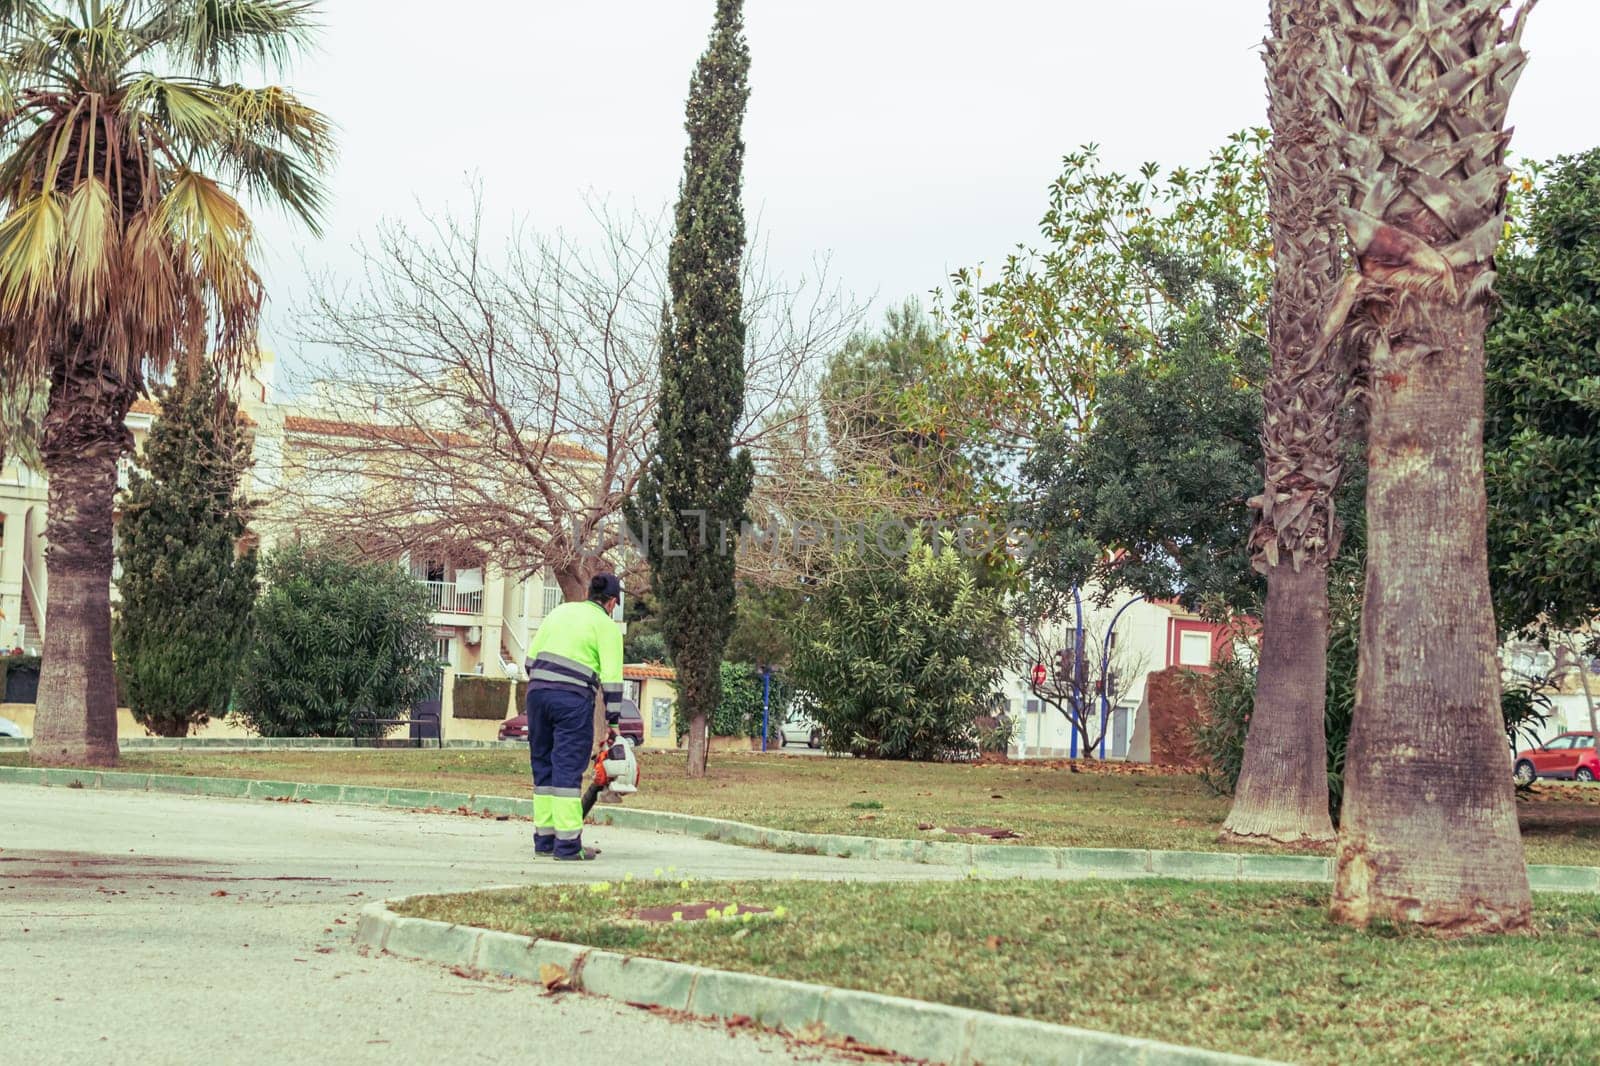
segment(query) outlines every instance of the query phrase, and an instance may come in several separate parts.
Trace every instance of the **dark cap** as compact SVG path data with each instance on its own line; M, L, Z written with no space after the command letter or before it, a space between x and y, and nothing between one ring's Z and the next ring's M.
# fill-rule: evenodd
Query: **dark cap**
M622 588L620 581L616 575L608 572L598 574L591 578L589 586L589 599L599 602L615 598L620 599Z

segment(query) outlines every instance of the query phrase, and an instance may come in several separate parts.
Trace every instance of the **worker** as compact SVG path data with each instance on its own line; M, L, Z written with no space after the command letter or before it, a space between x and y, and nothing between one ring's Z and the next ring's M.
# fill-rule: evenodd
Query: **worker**
M599 851L582 846L582 777L592 757L596 693L603 693L607 715L620 712L622 693L623 634L611 616L622 595L620 581L613 573L600 573L591 579L587 601L565 603L555 608L539 626L529 653L532 658L526 704L534 795L535 854L567 861L593 860Z

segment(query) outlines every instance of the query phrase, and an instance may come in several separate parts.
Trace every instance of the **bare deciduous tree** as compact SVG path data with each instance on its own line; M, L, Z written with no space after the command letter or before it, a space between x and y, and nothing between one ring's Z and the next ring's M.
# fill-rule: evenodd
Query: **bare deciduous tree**
M496 255L485 247L480 206L464 217L447 215L421 230L393 220L381 226L372 245L361 245L362 278L344 289L326 285L303 318L302 337L320 351L308 416L285 426L301 435L300 469L287 468L278 497L284 516L328 534L393 550L450 547L490 558L512 575L550 569L568 600L586 595L588 578L602 566L645 561L626 547L621 503L633 492L652 446L666 237L657 219L595 210L599 241L583 246L568 237L517 231ZM749 396L738 445L750 447L770 473L783 448L773 443L806 417L824 359L849 333L854 309L820 281L785 287L756 264L746 270Z
M1074 624L1048 617L1035 617L1021 624L1013 667L1028 683L1031 696L1065 716L1083 754L1091 756L1103 741L1109 718L1104 712L1115 707L1120 697L1130 691L1134 679L1148 672L1149 656L1115 640L1115 633L1102 626L1085 625L1082 631L1082 647L1076 647L1079 632ZM1036 680L1033 669L1038 665L1045 666L1044 680Z

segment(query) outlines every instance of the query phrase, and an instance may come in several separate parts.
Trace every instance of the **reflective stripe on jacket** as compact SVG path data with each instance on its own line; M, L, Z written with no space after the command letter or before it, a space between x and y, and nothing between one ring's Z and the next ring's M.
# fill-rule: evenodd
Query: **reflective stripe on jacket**
M604 693L608 709L622 700L623 637L620 628L600 606L592 601L562 603L543 620L536 633L529 652L532 660L529 677L530 688L559 687L591 692L598 689Z

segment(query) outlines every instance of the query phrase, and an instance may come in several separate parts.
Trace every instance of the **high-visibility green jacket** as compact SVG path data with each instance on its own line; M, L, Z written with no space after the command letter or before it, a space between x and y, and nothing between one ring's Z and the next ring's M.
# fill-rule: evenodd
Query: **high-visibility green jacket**
M538 628L530 649L529 685L531 689L558 688L603 692L608 710L615 709L622 699L623 638L620 628L601 606L591 601L563 603L550 612Z

